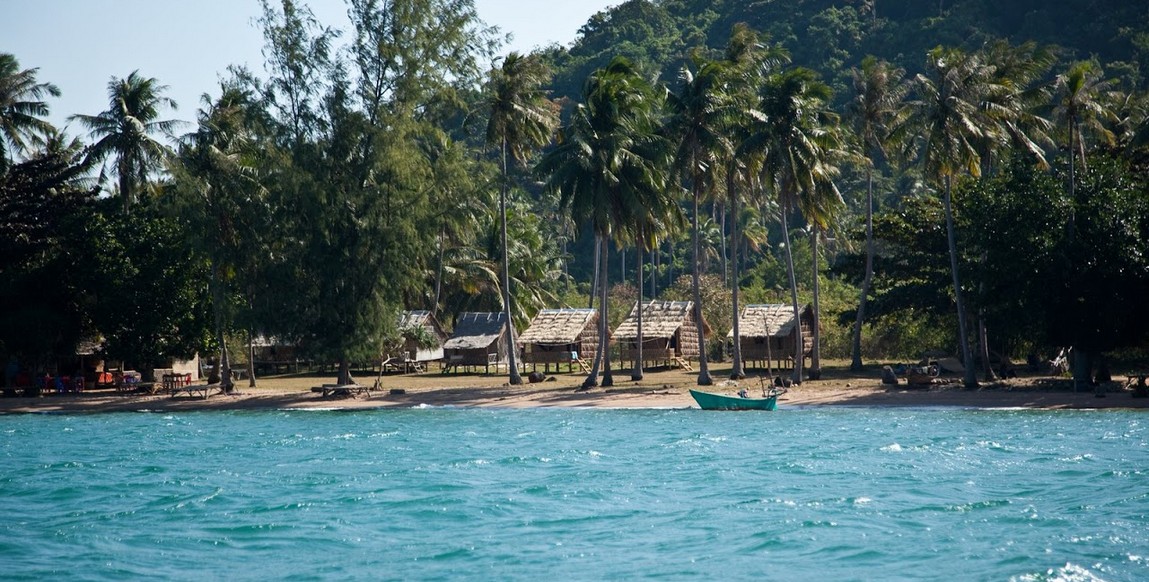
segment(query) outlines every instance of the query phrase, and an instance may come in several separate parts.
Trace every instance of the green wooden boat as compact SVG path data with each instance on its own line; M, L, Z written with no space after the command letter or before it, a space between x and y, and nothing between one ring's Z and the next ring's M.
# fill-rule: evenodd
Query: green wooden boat
M777 398L783 391L770 391L764 398L756 398L718 394L698 391L691 389L690 393L701 409L706 410L764 410L771 411L776 410Z

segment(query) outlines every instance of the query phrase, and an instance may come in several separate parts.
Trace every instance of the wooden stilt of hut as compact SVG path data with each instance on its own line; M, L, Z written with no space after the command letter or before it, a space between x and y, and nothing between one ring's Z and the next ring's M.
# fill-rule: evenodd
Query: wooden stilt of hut
M584 371L590 371L586 361L593 357L598 345L597 328L599 318L597 309L543 309L535 316L530 325L518 339L523 351L523 361L537 370L538 364L543 364L545 373L550 371L550 365L554 363L556 372L561 364L566 364L569 372L577 366Z
M788 304L760 304L746 306L739 317L741 353L743 360L748 367L759 367L763 369L793 369L798 329L795 325L793 306ZM812 307L808 304L800 312L801 330L804 347L803 351L806 358L811 357L813 346L813 331L814 320ZM733 330L728 335L729 340L733 338Z
M504 312L464 312L457 318L451 338L444 344L445 371L457 370L461 367L470 370L482 366L488 374L491 367L505 366L508 358L506 336L508 332L508 324Z
M620 361L633 365L637 357L638 337L638 310L642 308L643 330L642 357L644 367L649 363L656 365L677 365L690 369L688 360L697 359L700 353L700 345L692 301L651 301L636 305L615 332L613 337L620 345ZM710 335L710 328L704 319L703 324L705 334Z

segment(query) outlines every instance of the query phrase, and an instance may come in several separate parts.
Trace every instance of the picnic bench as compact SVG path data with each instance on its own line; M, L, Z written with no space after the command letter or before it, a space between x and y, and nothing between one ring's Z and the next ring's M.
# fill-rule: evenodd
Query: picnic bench
M311 391L317 393L321 393L322 398L337 397L354 397L368 392L370 387L364 385L354 384L323 384L322 386L312 387Z
M213 389L220 389L220 383L210 384L192 384L190 373L172 373L162 375L162 390L168 394L172 398L182 394L192 397L198 396L206 400Z

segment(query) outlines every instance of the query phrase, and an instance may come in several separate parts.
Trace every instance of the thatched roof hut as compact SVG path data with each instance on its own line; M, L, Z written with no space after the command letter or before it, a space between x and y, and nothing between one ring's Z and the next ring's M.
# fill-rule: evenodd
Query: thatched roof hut
M652 301L636 305L616 330L613 337L620 344L620 360L633 362L637 356L638 328L638 315L640 306L642 310L643 337L642 354L643 362L659 362L668 363L681 359L697 358L700 353L700 343L698 335L693 302L687 301ZM711 331L709 325L703 320L704 335L710 335Z
M430 336L436 338L436 344L429 348L420 347L416 338L405 336L404 353L405 357L416 362L424 362L440 360L444 357L444 344L449 337L437 319L429 310L411 310L400 313L397 326L400 331L418 327L426 330Z
M797 337L793 306L789 304L759 304L746 306L740 315L739 321L742 359L748 365L757 361L764 367L792 367ZM814 320L812 307L808 304L800 312L800 317L805 357L810 357L813 347L813 331ZM733 339L733 329L728 334L728 338Z
M497 366L506 362L507 358L506 336L509 328L504 312L464 312L457 318L452 335L443 346L446 365L456 367L461 366L469 368L483 365L488 371L491 365Z
M597 328L599 320L598 310L593 309L543 309L535 316L530 325L517 340L523 350L523 362L536 365L542 363L549 372L549 365L564 363L571 367L581 359L592 358L598 346Z

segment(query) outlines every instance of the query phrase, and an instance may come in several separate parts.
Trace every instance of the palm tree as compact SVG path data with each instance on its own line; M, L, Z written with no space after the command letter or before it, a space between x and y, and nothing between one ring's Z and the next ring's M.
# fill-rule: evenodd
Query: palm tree
M861 355L861 335L868 298L872 282L874 249L873 236L873 171L878 161L887 157L886 140L890 125L895 121L910 87L904 82L905 70L868 56L862 61L861 68L852 71L855 96L849 106L848 114L856 137L866 160L867 193L866 200L866 249L865 270L853 332L851 370L860 371L863 366Z
M169 87L160 84L156 78L143 78L138 71L134 71L125 79L112 78L108 85L109 108L97 115L73 115L68 119L77 120L90 131L90 137L95 140L89 153L89 160L102 161L112 156L116 159L115 172L119 180L119 193L122 198L124 213L128 213L140 190L147 184L151 173L161 168L171 154L171 149L156 139L156 134L170 135L180 122L173 120L159 120L160 110L164 107L177 108L176 102L162 95Z
M728 86L730 74L728 65L721 61L703 61L695 59L696 74L685 66L680 72L679 93L670 95L671 116L668 122L668 131L675 141L675 169L690 188L692 196L692 293L700 347L698 385L703 386L714 384L709 372L704 333L700 286L700 278L702 269L700 243L700 206L703 199L712 197L716 184L721 178L727 160L732 156L734 149L728 130L734 115Z
M486 141L499 147L502 175L499 206L501 227L502 265L502 296L509 329L507 336L510 383L516 386L523 383L517 364L517 349L512 314L508 253L506 216L507 192L510 185L508 156L520 163L524 163L531 149L547 143L557 122L556 112L541 86L550 79L550 68L536 55L522 56L513 51L504 60L502 66L492 70L488 84L490 115L486 130Z
M1068 227L1068 234L1071 240L1075 233L1075 209L1076 201L1075 176L1077 160L1086 168L1086 139L1091 137L1107 144L1114 143L1114 135L1104 123L1114 116L1101 97L1113 88L1114 80L1105 79L1101 66L1092 61L1081 61L1071 65L1067 72L1057 76L1054 85L1054 102L1053 117L1063 123L1069 158L1069 185L1070 215Z
M829 163L830 154L837 146L837 137L829 128L832 118L826 105L830 98L830 88L816 78L815 72L802 68L771 74L762 90L755 134L744 145L744 149L762 156L762 182L776 195L784 240L794 320L800 321L797 288L787 215L800 208L808 219L816 219L819 212L829 207L825 197L828 192L836 192L831 182L837 170ZM797 338L793 379L797 384L802 381L804 350L801 326L797 326Z
M983 63L992 64L992 81L996 89L989 94L982 108L1001 127L1001 135L984 141L983 161L983 174L992 170L1003 152L1024 151L1032 157L1040 169L1048 169L1044 149L1055 144L1049 134L1053 126L1048 120L1036 113L1050 103L1050 86L1045 80L1056 59L1054 52L1033 42L1014 46L1000 39L982 48L978 55Z
M745 378L741 349L740 318L740 281L741 205L744 197L752 195L756 185L757 161L737 154L740 145L748 139L752 126L751 117L757 90L766 72L774 69L789 60L788 53L777 47L763 47L759 42L757 34L744 23L734 25L726 48L725 59L731 73L729 93L733 110L727 130L736 151L726 159L726 200L730 205L732 221L730 244L732 259L731 287L732 295L732 331L733 337L731 379Z
M54 84L37 82L37 68L20 70L18 61L12 54L0 53L0 175L6 170L14 154L24 153L33 148L45 145L47 139L55 133L55 128L42 118L48 115L49 107L42 99L48 96L58 97L61 93Z
M1036 113L1043 106L1049 102L1049 85L1043 81L1055 60L1054 52L1031 41L1015 47L1003 39L991 43L981 49L977 56L985 63L992 64L991 88L980 108L1001 130L989 134L980 141L982 174L993 174L1003 151L1009 154L1020 151L1027 152L1041 170L1048 169L1044 147L1055 143L1049 136L1050 122ZM998 380L991 364L985 309L978 304L976 325L978 354L987 382ZM984 280L979 287L984 290Z
M813 343L811 355L810 376L812 380L820 379L821 372L820 335L820 294L819 243L836 219L841 209L845 204L841 194L832 180L838 176L838 168L828 160L823 162L822 175L816 178L815 189L802 197L803 215L808 224L811 241L812 271L812 292L813 296L812 309L814 324L812 329ZM833 120L827 126L834 127L838 121Z
M977 387L976 373L967 339L968 327L958 268L958 258L951 199L952 179L960 173L967 172L976 177L981 173L981 157L978 150L988 141L1005 141L1009 137L994 118L986 114L985 105L998 99L1010 90L994 80L993 69L974 56L955 49L939 47L928 53L927 66L928 75L920 74L915 77L916 97L908 103L909 114L906 120L895 128L892 135L920 158L927 175L938 182L942 189L955 302L958 318L960 350L965 370L964 385L971 389ZM907 139L912 134L917 139Z
M446 255L449 248L470 244L477 231L481 216L487 216L492 200L486 183L478 184L476 173L478 167L461 142L454 141L442 131L432 131L418 143L429 166L431 186L428 192L434 212L430 215L431 226L436 232L436 263L431 297L427 298L433 312L438 313L442 305L444 277L446 266Z
M210 288L213 308L216 340L220 349L221 386L226 393L232 389L230 361L224 335L234 319L229 302L238 280L254 268L251 261L264 254L255 247L260 239L257 226L251 222L266 213L255 211L266 190L259 181L255 170L257 151L246 118L249 96L237 87L224 85L222 95L214 102L203 96L205 107L198 112L198 129L180 139L179 163L173 167L184 195L176 206L184 218L192 227L189 232L193 243L207 255L211 266ZM251 373L249 386L255 386L255 377ZM253 372L249 358L249 373Z
M676 205L666 182L665 172L667 148L664 140L658 133L656 114L661 105L654 90L626 58L616 57L605 68L592 73L583 87L583 103L578 104L569 121L560 131L558 145L541 159L536 169L546 178L546 188L560 193L560 205L577 224L590 226L601 241L599 342L591 371L583 385L583 390L597 385L599 371L608 357L608 283L607 253L609 241L636 240L638 228L648 228L657 217L672 215ZM612 382L607 363L602 385L609 386Z

